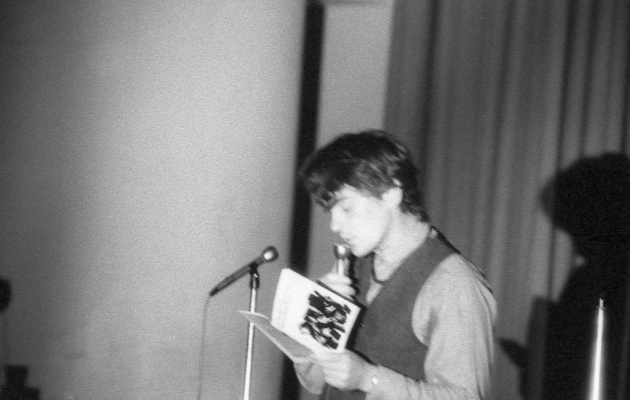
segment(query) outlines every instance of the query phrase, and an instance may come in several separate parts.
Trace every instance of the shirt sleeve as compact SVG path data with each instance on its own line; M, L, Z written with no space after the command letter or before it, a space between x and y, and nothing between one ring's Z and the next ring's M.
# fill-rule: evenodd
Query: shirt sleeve
M416 337L428 347L424 365L424 379L419 382L380 365L373 381L373 386L367 393L366 400L483 400L489 392L491 367L494 354L494 323L496 315L496 303L482 273L460 255L452 255L443 261L425 283L420 292L414 307L412 324Z

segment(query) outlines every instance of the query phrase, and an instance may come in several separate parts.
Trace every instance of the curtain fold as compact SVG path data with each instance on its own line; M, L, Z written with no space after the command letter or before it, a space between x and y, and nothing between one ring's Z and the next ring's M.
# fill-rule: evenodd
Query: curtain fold
M610 152L630 156L628 123L629 83L629 5L627 1L565 0L479 0L462 2L451 0L400 0L396 2L386 128L405 138L416 151L426 202L433 221L465 255L486 272L500 307L497 328L498 346L493 399L498 400L553 398L544 387L553 366L549 366L549 311L557 312L569 283L588 260L576 248L575 235L555 222L553 180L575 164Z

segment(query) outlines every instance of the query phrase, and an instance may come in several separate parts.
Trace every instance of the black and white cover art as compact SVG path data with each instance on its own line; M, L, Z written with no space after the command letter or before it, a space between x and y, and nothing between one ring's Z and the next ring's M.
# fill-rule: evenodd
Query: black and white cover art
M314 351L322 350L339 351L344 350L355 323L361 311L360 306L323 286L306 278L292 270L285 268L281 273L276 292L273 308L271 322L273 326L302 344Z
M339 341L347 329L345 325L347 320L348 315L351 311L348 305L335 302L331 297L322 294L316 290L308 296L309 306L304 317L303 321L300 325L300 329L302 333L306 333L326 348L334 350L339 347Z

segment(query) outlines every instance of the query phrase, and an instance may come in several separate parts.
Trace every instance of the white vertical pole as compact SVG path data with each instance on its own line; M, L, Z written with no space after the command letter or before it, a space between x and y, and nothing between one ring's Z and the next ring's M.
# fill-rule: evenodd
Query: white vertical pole
M602 396L602 390L603 384L602 380L603 364L603 344L604 322L604 308L603 299L600 298L596 318L596 336L593 353L591 373L591 388L589 400L601 400Z

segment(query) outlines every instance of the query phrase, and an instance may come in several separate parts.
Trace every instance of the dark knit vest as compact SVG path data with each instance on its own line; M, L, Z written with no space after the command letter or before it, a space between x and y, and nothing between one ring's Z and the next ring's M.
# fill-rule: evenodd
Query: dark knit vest
M429 276L444 259L456 251L438 234L427 239L423 245L408 257L383 286L364 314L356 334L352 350L362 355L372 363L381 365L398 372L415 380L421 380L425 376L423 368L427 347L420 342L413 331L412 322L413 309L420 290ZM367 304L365 297L370 284L370 271L372 267L373 255L355 260L354 271L359 283L359 294L358 299L362 304ZM365 398L365 393L361 391L342 391L327 385L320 400L361 400Z

